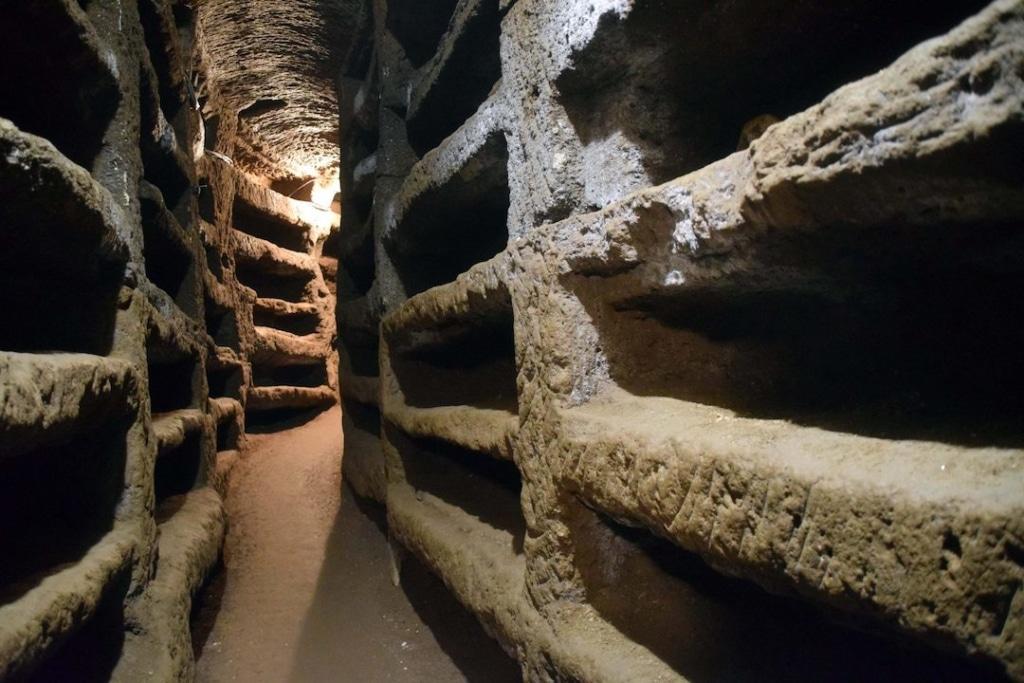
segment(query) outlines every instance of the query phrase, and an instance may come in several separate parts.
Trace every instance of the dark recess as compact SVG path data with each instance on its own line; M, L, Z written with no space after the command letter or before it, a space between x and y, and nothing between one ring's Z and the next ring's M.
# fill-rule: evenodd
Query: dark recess
M283 248L302 253L307 251L306 231L300 226L289 223L267 213L253 206L237 195L233 207L233 228L255 237L269 241Z
M473 516L491 527L509 532L513 537L514 550L521 553L526 527L520 504L521 476L514 463L497 459L437 440L410 438L395 426L385 423L384 427L388 440L397 450L402 461L407 482L415 489L433 495Z
M455 39L454 46L443 65L433 61L425 68L425 77L428 88L409 114L407 125L409 143L420 156L437 146L475 112L486 99L501 76L500 38L502 14L497 0L480 0L464 23L459 35L447 34L445 40Z
M750 583L718 574L700 558L643 529L626 526L579 505L571 524L579 571L590 603L617 629L649 650L690 681L921 681L1003 681L1007 679L992 662L958 658L831 622L830 615L799 602L770 595ZM608 563L609 555L617 558L614 565Z
M437 285L450 282L473 265L493 257L506 247L508 240L508 212L510 203L507 171L508 155L504 133L496 130L463 169L439 188L427 190L413 200L386 245L409 296Z
M154 414L195 407L197 362L194 358L180 355L175 351L167 352L150 346L148 350L148 371L151 409Z
M106 130L121 100L121 93L113 75L88 43L88 36L56 2L5 2L3 20L0 24L0 54L3 64L0 74L0 116L9 119L22 130L46 138L72 161L90 171L102 148Z
M821 3L814 0L747 0L725 3L640 1L624 20L611 11L602 18L595 39L573 56L572 65L556 82L563 104L584 144L622 133L643 150L646 169L653 184L661 183L704 166L735 151L743 124L765 113L781 119L809 107L840 86L881 69L921 41L943 33L989 3L984 0L943 0L929 4L926 13L915 3L893 3L882 0L857 0L841 3Z
M154 476L156 501L160 507L157 513L158 521L166 521L180 505L181 500L167 500L187 493L200 484L200 475L202 468L202 433L197 430L188 435L180 446L162 455L157 459Z
M310 276L284 275L270 273L254 264L239 260L236 264L236 276L241 284L254 290L259 298L277 299L295 303L301 302L305 295L307 287L310 281Z
M23 454L0 458L0 554L5 558L0 564L0 605L12 602L37 586L46 577L78 561L113 528L117 509L124 489L126 456L125 436L128 426L126 417L99 420L102 428L75 435L50 444L40 444L36 449Z
M894 439L922 439L973 446L1021 446L1020 414L1024 414L1024 328L1005 324L1024 317L1024 300L1004 294L1024 275L1024 243L1011 225L915 226L889 225L873 229L833 226L746 249L750 272L736 271L716 286L691 286L674 293L659 291L606 305L626 283L614 278L574 279L572 284L597 325L615 382L635 395L666 396L729 408L745 416L786 420L831 430ZM779 277L767 285L764 272L786 272L789 279Z
M253 365L253 386L264 387L277 386L318 387L327 385L327 373L325 363L322 361L314 364L277 366Z
M512 314L510 310L501 315L487 318L435 345L424 345L409 351L392 352L392 368L409 405L417 407L431 407L447 405L469 405L474 407L503 409L513 413L518 413L518 395L516 385L515 346Z

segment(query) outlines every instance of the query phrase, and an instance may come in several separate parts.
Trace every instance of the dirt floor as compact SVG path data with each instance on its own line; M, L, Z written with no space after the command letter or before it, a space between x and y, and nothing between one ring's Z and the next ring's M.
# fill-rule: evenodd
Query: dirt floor
M194 616L199 681L281 682L286 681L520 681L518 667L451 596L440 581L414 561L404 561L400 588L392 585L382 509L358 500L340 481L341 410L335 408L291 429L270 434L252 434L246 454L233 473L227 503L230 527L225 548L224 570L211 581Z

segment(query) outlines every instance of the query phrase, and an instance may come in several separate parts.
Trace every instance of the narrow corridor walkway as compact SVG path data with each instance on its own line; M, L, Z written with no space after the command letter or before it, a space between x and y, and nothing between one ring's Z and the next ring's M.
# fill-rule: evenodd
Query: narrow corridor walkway
M404 564L401 588L391 584L382 512L361 503L340 482L341 419L337 407L300 426L273 434L251 434L248 452L235 469L227 501L230 527L225 549L225 569L208 587L196 617L196 637L199 682L368 681L518 681L518 668L424 568L408 561Z

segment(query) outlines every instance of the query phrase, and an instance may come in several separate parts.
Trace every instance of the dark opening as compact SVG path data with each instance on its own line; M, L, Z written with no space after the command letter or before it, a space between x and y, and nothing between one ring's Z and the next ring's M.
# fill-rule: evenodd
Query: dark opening
M304 311L289 313L280 313L270 310L257 307L253 311L254 325L282 330L298 336L304 336L315 333L320 325L320 318L316 313Z
M244 380L243 369L241 365L230 364L219 367L215 365L216 361L212 358L208 363L207 378L210 398L216 398L227 397L241 400L241 388Z
M121 94L114 76L99 55L99 46L91 43L95 34L90 34L84 17L77 18L59 3L33 2L4 3L4 20L0 24L0 54L3 64L0 74L0 116L9 119L22 130L48 139L70 160L89 170L101 149L107 128L120 102Z
M310 275L286 275L270 273L263 269L259 265L239 260L236 264L236 276L241 284L255 291L259 298L277 299L297 303L304 299L310 279Z
M202 118L204 141L204 150L217 151L217 147L219 139L220 115L212 115Z
M241 434L238 425L234 419L226 419L217 426L217 452L228 450L234 450L238 448Z
M246 432L252 434L263 434L272 433L301 426L311 421L328 409L328 405L308 408L279 408L264 410L247 409L246 418Z
M415 489L434 496L476 518L491 527L508 532L512 536L514 552L521 553L525 530L525 522L520 504L521 476L514 463L496 459L437 440L427 439L412 439L392 425L385 423L388 441L397 449L402 462L407 482Z
M47 269L41 273L37 257L19 262L3 272L3 285L0 289L0 306L5 320L0 326L0 349L7 351L30 352L59 351L104 355L109 353L113 342L117 310L117 300L124 266L105 266L95 279L80 280L68 277L69 273Z
M233 225L237 230L258 238L266 240L286 249L304 253L308 251L307 237L305 229L277 218L251 205L240 197L236 197L233 209Z
M158 347L149 346L147 350L148 358L148 370L151 410L154 414L195 407L197 403L195 383L198 364L194 358L179 355L175 352L167 352Z
M158 505L170 498L189 492L199 484L203 460L201 431L194 431L187 435L183 443L173 450L163 454L157 459L154 476L155 494ZM167 518L173 503L164 510L157 512L164 522Z
M198 181L197 194L197 202L198 212L201 219L212 225L216 225L216 205L215 191L209 178L202 178Z
M357 297L366 295L371 288L375 278L376 269L375 258L376 251L372 227L373 223L372 219L361 224L358 230L338 238L337 247L339 258L338 281L340 290L349 292Z
M240 347L238 324L235 310L231 308L222 306L208 296L205 296L205 320L207 332L214 341L216 346L229 348L238 351Z
M194 318L198 316L198 304L199 278L194 261L194 256L186 242L182 241L182 236L173 234L178 228L154 197L144 192L140 193L142 212L145 265L146 274L150 281L170 296L180 309L187 315Z
M437 2L425 3L414 0L393 0L389 2L386 27L402 46L411 64L418 68L434 55L437 50L439 41L447 28L454 9L459 0L441 0Z
M0 272L4 283L0 290L0 307L4 317L0 327L0 351L61 351L106 354L112 344L118 297L124 274L126 249L116 250L115 230L99 207L80 199L78 183L89 180L69 166L66 174L53 164L44 149L28 160L20 157L15 143L2 145L0 175Z
M328 380L325 362L320 362L315 364L278 366L254 365L253 370L253 385L262 387L279 386L318 387L327 385Z
M84 683L104 683L110 680L123 652L125 636L129 631L124 611L131 582L130 569L124 569L107 587L93 616L76 631L36 668L27 680L36 683L49 683L55 681L74 681Z
M206 256L207 266L218 282L224 282L224 270L226 262L226 255L222 253L218 247L208 244L204 242L204 249Z
M343 413L357 429L372 435L379 437L381 433L381 417L380 412L375 406L362 403L361 402L343 398Z
M1005 295L1024 273L1024 245L1012 226L978 225L915 228L893 225L870 229L835 226L746 248L744 260L751 272L735 272L715 285L652 289L651 294L615 301L631 277L576 279L573 285L597 326L613 380L632 394L670 397L725 407L751 417L781 419L832 430L893 439L921 439L968 445L1020 446L1024 441L1019 416L1024 413L1024 327L1008 323L1024 317L1024 299Z
M321 256L338 259L340 256L340 230L333 230L324 241L321 252Z
M52 444L42 444L34 450L23 454L0 458L0 537L4 561L0 563L0 605L12 602L37 586L44 579L78 561L109 532L113 529L116 511L125 487L126 437L128 418L116 418L101 420L104 427L75 435Z
M353 375L364 377L379 377L379 347L375 345L371 346L350 344L342 340L342 349L345 357L342 362L347 362Z
M160 138L156 137L159 114L153 109L158 104L144 94L149 90L150 74L142 68L140 80L143 95L140 102L141 112L140 141L144 171L144 178L155 186L161 193L165 204L182 225L188 226L193 222L190 213L192 194L192 182L185 167L185 154L178 145L178 140L187 140L188 138L173 139L166 135Z
M191 139L188 123L189 106L185 106L185 74L175 70L174 60L184 58L170 49L172 37L168 30L177 30L177 26L169 26L162 21L159 3L154 0L138 0L139 14L150 59L157 78L156 84L159 96L159 105L167 121L171 123L179 144L186 143Z
M179 41L185 59L192 54L192 45L195 27L195 15L194 8L185 0L180 0L171 3L171 7L173 14L175 25L178 31Z
M312 201L312 193L315 183L315 179L307 178L288 177L273 180L270 185L271 190L286 197L299 201Z
M504 132L494 133L472 159L441 187L426 191L412 201L391 238L388 248L407 292L410 296L437 285L450 282L473 265L493 257L506 247L508 240L509 189L507 171L508 155Z
M471 326L439 338L435 344L426 340L427 332L421 334L422 343L412 350L392 352L392 368L409 405L417 407L432 407L448 405L467 405L475 407L501 409L518 414L516 383L515 346L511 310L483 320Z
M911 3L895 4L881 0L858 0L838 4L799 0L747 0L725 3L700 3L641 0L623 20L610 10L602 19L593 40L573 56L573 65L556 81L561 100L581 140L587 144L621 133L643 151L643 162L653 185L702 167L735 151L745 123L766 113L782 119L816 103L839 86L882 69L917 43L945 32L989 3L985 0L945 0L929 4L927 13Z
M991 664L970 661L896 642L829 621L825 615L802 603L769 595L752 584L718 574L696 556L643 529L627 527L580 506L571 523L577 566L587 591L587 599L608 622L646 648L690 681L961 681L1004 680Z
M501 77L500 40L502 14L497 0L482 0L465 5L473 7L465 16L464 22L445 35L444 41L454 41L452 49L443 61L432 61L426 69L424 80L414 89L412 110L408 122L408 137L411 145L420 156L437 146L479 108Z

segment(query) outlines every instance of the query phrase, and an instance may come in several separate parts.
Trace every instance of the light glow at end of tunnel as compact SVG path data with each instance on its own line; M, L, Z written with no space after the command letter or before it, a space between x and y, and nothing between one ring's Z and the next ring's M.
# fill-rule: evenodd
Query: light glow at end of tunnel
M336 195L340 192L340 182L338 169L334 169L316 179L311 192L311 200L313 205L319 209L329 211Z

